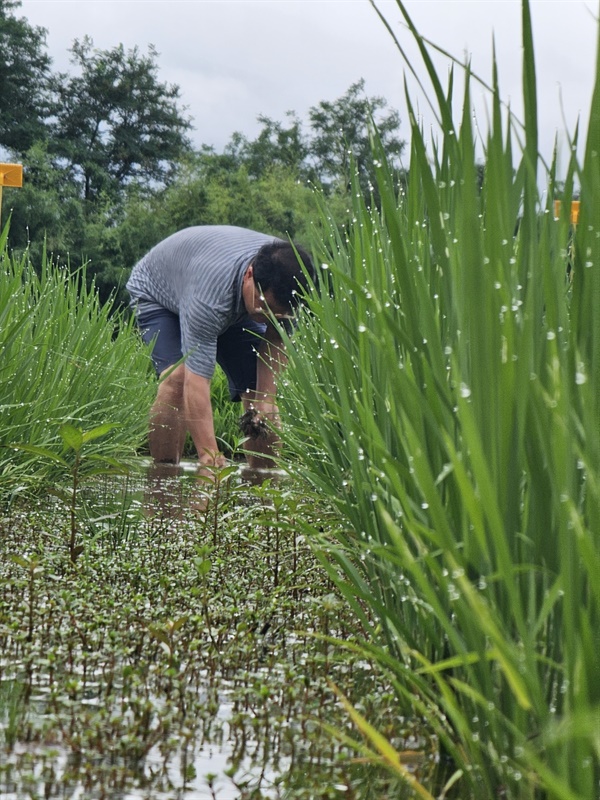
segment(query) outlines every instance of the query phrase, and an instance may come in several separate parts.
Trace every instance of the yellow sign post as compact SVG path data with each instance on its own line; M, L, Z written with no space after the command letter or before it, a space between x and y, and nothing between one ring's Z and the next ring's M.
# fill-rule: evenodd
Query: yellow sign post
M1 228L2 194L3 187L22 187L23 166L19 164L10 164L0 163L0 230Z
M570 223L573 225L577 225L579 220L580 206L580 201L575 200L571 202ZM561 200L554 200L554 215L557 220L560 216L562 205Z
M567 277L570 282L573 280L574 244L571 230L567 247L567 254L568 258L567 269ZM574 231L579 223L580 209L580 200L571 200L570 217L570 226ZM562 205L561 200L554 200L554 216L555 220L559 220L561 215Z

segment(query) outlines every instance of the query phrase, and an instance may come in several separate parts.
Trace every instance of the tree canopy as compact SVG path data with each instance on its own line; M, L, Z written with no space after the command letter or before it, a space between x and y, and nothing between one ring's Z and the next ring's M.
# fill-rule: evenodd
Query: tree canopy
M25 18L16 17L14 12L22 4L16 0L0 0L0 109L0 145L14 151L20 155L24 154L37 139L43 137L44 126L43 122L47 107L51 59L44 50L46 43L46 32L43 28L31 26Z
M257 177L275 165L287 167L303 179L309 179L328 191L345 187L349 183L352 164L356 165L361 181L366 185L374 183L374 170L371 157L370 138L375 129L385 149L392 168L400 169L399 159L403 151L404 141L399 137L400 117L396 110L387 108L387 102L383 97L366 95L364 78L351 85L344 95L333 101L324 100L309 109L307 129L295 111L287 112L287 124L262 115L257 118L263 126L256 139L250 140L240 132L234 133L225 150L235 165L245 164L250 175Z
M68 170L73 179L81 185L84 198L88 200L96 198L103 192L116 193L135 178L142 183L164 183L173 171L175 165L191 148L186 133L191 127L190 121L182 116L177 104L180 96L180 88L162 83L158 80L157 51L150 45L147 55L142 55L136 47L126 52L122 44L105 51L94 49L92 38L86 37L81 41L75 41L71 49L72 62L76 68L76 75L54 74L50 83L53 97L52 112L53 117L49 125L50 150Z
M381 96L368 97L365 92L365 80L361 79L351 85L343 96L334 101L323 101L309 110L309 118L312 131L309 153L320 181L326 185L349 178L352 160L356 165L360 179L367 189L375 183L370 144L371 133L376 128L391 165L399 167L398 161L405 144L398 136L400 117L396 110L387 110L387 101Z

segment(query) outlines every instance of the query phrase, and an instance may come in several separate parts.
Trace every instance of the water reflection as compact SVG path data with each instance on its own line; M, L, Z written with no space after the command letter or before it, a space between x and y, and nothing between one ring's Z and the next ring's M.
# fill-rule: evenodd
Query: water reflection
M273 484L278 484L288 475L285 471L272 468L271 469L261 468L253 468L245 464L240 467L239 476L242 483L251 486L257 486L261 485L268 480Z
M149 515L172 515L180 518L185 507L182 477L185 471L182 464L174 464L150 462L146 468L146 477L144 497L144 512Z
M216 493L214 482L206 478L197 478L197 462L189 460L176 464L145 461L143 467L145 474L144 509L146 514L165 516L177 519L184 519L186 511L203 513L215 498L222 500L224 492ZM232 473L227 469L227 476L219 488L226 484L228 489L241 490L245 487L254 487L263 485L267 481L272 485L278 485L288 476L284 470L272 468L255 468L248 466L245 462L238 465L237 470Z

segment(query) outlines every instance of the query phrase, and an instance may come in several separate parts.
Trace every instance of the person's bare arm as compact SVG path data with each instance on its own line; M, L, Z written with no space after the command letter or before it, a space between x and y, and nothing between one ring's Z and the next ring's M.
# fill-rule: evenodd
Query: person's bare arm
M224 457L219 451L215 436L210 391L210 379L194 374L186 366L184 384L184 407L187 426L197 451L199 460L199 469L203 465L221 467L227 463Z

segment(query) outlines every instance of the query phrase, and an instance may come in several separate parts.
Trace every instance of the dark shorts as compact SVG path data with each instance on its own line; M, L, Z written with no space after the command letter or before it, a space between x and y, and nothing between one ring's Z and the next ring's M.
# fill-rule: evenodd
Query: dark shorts
M257 354L258 335L262 335L266 330L266 325L249 320L243 324L231 326L217 339L217 362L224 372L228 380L231 401L239 401L242 393L256 388ZM157 375L179 361L183 356L181 344L181 333L179 319L177 315L165 309L157 309L150 311L138 311L137 321L143 340L148 344L154 343L152 357Z

